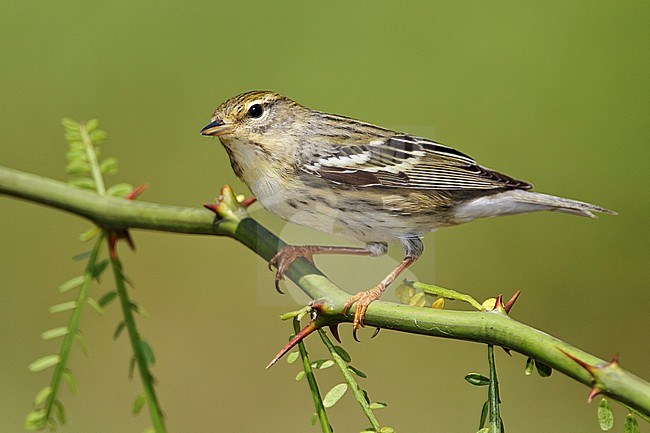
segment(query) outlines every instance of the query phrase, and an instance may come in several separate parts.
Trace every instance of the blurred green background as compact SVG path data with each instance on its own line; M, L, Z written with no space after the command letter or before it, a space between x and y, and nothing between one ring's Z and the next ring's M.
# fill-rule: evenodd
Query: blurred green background
M621 215L591 220L549 213L480 221L428 235L425 256L411 269L417 278L473 294L478 299L524 291L512 316L606 359L620 351L622 364L642 377L650 378L648 294L650 249L648 174L650 126L650 2L313 2L23 1L0 1L0 164L64 180L65 146L60 118L98 119L110 135L103 154L117 156L122 167L113 181L151 184L141 200L194 207L214 198L222 184L231 183L242 194L246 189L234 176L218 141L198 136L215 106L226 98L250 89L272 89L312 107L435 138L468 153L485 165L534 183L537 190L593 202L618 211ZM309 432L313 407L306 383L293 381L299 367L282 362L269 371L263 368L291 331L277 316L299 306L294 297L277 295L265 263L231 239L134 231L137 253L119 247L127 273L137 286L134 296L150 314L138 323L155 350L159 395L171 432ZM48 314L47 307L70 298L57 292L57 285L82 271L70 257L89 248L76 240L90 223L60 212L0 196L0 432L20 432L35 393L48 383L48 372L28 373L28 363L57 349L57 342L41 342L40 332L64 323L68 316ZM361 344L352 343L348 325L341 332L355 365L370 376L362 383L374 400L387 401L390 407L377 413L381 423L403 432L475 432L486 391L462 380L467 371L487 372L485 346L386 332L372 341L364 331ZM92 354L88 360L76 349L70 362L79 384L78 395L63 394L71 432L139 432L149 424L147 413L134 418L129 411L140 381L128 382L129 349L127 339L111 340L119 315L114 304L102 318L87 310L81 323ZM598 432L595 404L586 406L587 388L556 373L549 379L523 375L525 358L498 353L505 425L509 432ZM400 257L399 248L391 248L391 256L380 261L341 258L318 260L326 272L351 292L362 289L348 274L364 269L364 285L378 281ZM329 414L337 432L358 432L368 424L349 394ZM259 208L253 214L291 242L345 242L289 227ZM333 368L318 375L325 390L341 380ZM97 298L113 286L109 277L92 291ZM324 353L315 338L307 343L314 357ZM625 412L617 406L619 432Z

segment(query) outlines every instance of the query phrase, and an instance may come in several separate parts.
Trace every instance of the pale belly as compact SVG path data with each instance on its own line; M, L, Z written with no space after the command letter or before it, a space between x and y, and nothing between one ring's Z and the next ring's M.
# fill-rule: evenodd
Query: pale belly
M406 237L421 236L443 224L429 213L404 215L394 204L404 200L404 197L383 194L369 197L365 191L324 188L319 189L317 194L312 193L301 183L295 184L288 188L275 184L266 177L262 176L256 181L247 182L250 188L264 208L287 221L321 231L366 243L371 242L393 242Z

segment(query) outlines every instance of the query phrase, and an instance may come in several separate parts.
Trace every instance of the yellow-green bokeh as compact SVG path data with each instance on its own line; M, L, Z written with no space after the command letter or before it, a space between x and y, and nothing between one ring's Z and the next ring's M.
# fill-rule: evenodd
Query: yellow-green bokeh
M481 221L427 236L425 257L412 268L418 278L470 293L479 298L524 291L512 315L606 359L619 350L623 366L648 379L650 317L647 312L650 248L648 163L650 156L650 4L643 2L327 2L15 1L0 2L0 164L64 180L65 150L60 118L99 118L110 136L102 152L118 157L121 167L115 181L151 184L142 200L194 207L212 199L224 182L246 191L236 179L218 142L198 135L216 104L240 91L274 89L309 106L436 138L473 156L487 166L533 182L538 190L597 203L621 213L593 221L564 215L540 214ZM157 355L157 387L171 432L308 432L313 407L306 384L293 382L298 367L282 362L268 372L263 367L285 340L291 328L277 317L298 305L276 294L263 262L233 240L134 231L137 253L120 248L127 274L137 284L134 296L150 314L138 322ZM25 367L34 359L57 350L56 342L41 342L40 332L63 324L67 316L47 314L47 306L69 299L55 290L58 284L82 271L69 257L88 248L76 240L89 223L59 212L0 196L0 432L19 432L35 393L48 382L48 373L30 374ZM485 391L463 382L467 371L487 372L484 346L386 332L356 345L343 325L344 342L356 365L370 376L363 384L373 398L390 403L377 417L400 432L475 432ZM87 310L81 325L91 350L90 360L75 349L71 363L81 389L75 397L63 392L71 432L137 432L149 425L146 412L134 419L129 410L140 383L126 379L130 355L127 341L110 339L120 315L114 305L103 318ZM587 389L555 373L550 379L523 376L524 358L497 354L507 431L598 431L594 406L586 406ZM349 395L329 413L337 432L359 432L367 423ZM335 282L366 267L368 259L335 259L319 261ZM275 230L309 242L310 232L291 231L274 217L258 209L254 214ZM378 281L391 265L378 262L363 277ZM341 380L332 368L319 376L325 389ZM113 286L108 276L94 292L96 298ZM311 339L308 346L316 357L323 350ZM619 432L625 411L616 408Z

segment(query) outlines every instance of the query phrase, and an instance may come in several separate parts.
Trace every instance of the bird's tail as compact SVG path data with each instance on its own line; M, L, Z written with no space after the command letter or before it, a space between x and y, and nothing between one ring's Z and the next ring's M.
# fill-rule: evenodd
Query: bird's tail
M519 214L545 210L565 213L594 218L596 213L615 215L617 213L599 206L575 200L524 190L510 190L503 192L481 197L467 202L456 209L455 216L462 222L469 221L477 218L486 217Z

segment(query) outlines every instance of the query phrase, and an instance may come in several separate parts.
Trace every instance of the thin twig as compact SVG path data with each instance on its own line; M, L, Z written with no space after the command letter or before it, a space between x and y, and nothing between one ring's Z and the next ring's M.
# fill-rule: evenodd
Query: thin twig
M317 416L319 420L321 427L323 433L331 433L332 431L322 399L316 379L313 373L307 351L303 342L301 341L298 346L306 378L309 384ZM300 322L294 317L293 324L294 330L296 333L300 332Z

